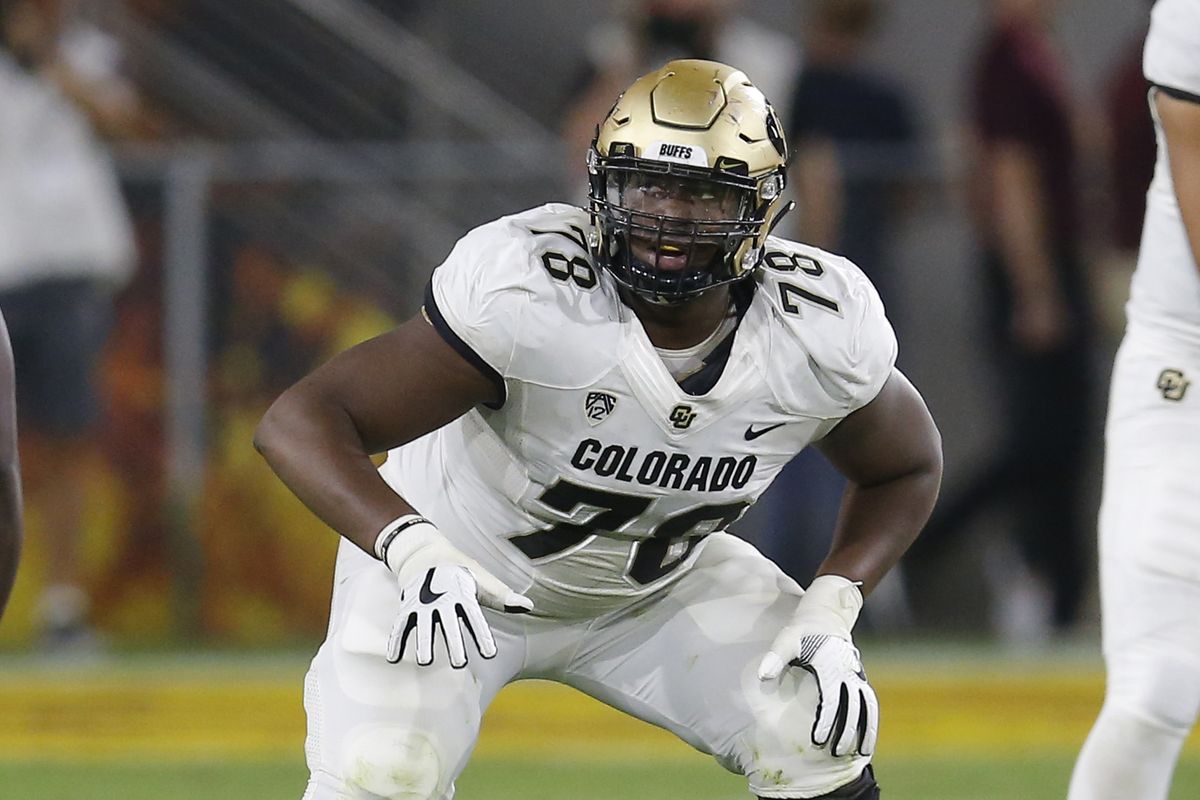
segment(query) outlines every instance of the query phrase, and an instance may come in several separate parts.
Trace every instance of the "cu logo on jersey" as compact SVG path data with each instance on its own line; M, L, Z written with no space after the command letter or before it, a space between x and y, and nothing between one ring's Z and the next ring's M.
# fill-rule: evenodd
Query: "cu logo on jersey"
M1185 377L1182 371L1174 368L1166 368L1160 374L1157 381L1157 387L1162 393L1164 399L1177 402L1182 400L1190 383Z
M615 407L616 397L605 392L588 392L585 401L585 415L588 423L594 426L606 419Z
M687 429L696 417L696 414L690 405L680 403L675 406L670 413L669 420L672 424L674 428L682 430Z

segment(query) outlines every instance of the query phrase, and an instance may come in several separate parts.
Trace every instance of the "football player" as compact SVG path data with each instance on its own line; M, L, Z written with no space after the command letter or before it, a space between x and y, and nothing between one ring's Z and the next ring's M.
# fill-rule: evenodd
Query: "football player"
M329 633L306 678L308 800L448 798L477 738L482 713L505 683L533 677L562 682L675 734L747 778L753 793L768 798L877 798L870 762L877 738L878 706L851 636L864 596L909 546L930 512L941 477L940 439L920 395L894 367L896 342L874 289L856 267L838 256L769 235L784 209L786 147L775 112L742 72L715 62L681 59L638 79L601 122L588 158L589 209L552 204L497 220L467 234L433 273L420 316L335 358L285 392L262 419L255 442L277 473L314 512L341 534ZM832 549L813 583L804 591L748 544L725 532L799 450L815 442L851 480ZM368 456L387 450L387 462L377 471Z
M14 359L7 326L0 314L0 618L2 618L14 583L22 545L22 509L21 486L17 442L17 436Z
M1143 63L1158 143L1157 163L1148 194L1140 251L1127 307L1127 329L1115 360L1106 430L1105 470L1099 527L1102 628L1107 685L1104 705L1077 761L1069 792L1071 800L1160 799L1168 796L1176 760L1200 710L1200 438L1200 393L1190 385L1200 377L1200 32L1200 0L1160 0L1153 7Z

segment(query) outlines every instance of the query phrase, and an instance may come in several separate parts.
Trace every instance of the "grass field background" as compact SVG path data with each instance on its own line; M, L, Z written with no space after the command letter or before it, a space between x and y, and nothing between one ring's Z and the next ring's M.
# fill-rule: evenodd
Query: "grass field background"
M17 655L0 659L0 799L11 800L299 800L307 774L301 757L304 722L299 693L307 658L306 654L211 654L137 655L68 666ZM1018 653L993 647L929 644L867 645L873 681L882 700L883 719L877 769L887 800L1045 799L1064 797L1071 764L1102 700L1102 674L1094 646ZM459 781L458 800L600 800L604 798L654 798L658 800L730 800L749 797L741 780L661 731L625 717L563 686L527 681L505 689L489 711L474 761ZM1200 797L1200 744L1194 736L1185 750L1172 799Z

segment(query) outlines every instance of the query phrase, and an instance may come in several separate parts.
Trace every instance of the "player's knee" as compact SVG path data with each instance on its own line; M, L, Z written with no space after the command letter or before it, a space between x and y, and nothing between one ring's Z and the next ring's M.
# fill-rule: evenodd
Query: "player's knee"
M1175 658L1161 657L1140 660L1135 669L1112 670L1106 703L1109 707L1162 729L1186 735L1195 723L1200 704L1200 674L1193 664Z
M352 738L343 758L342 779L349 796L355 800L434 800L439 797L443 778L442 760L429 738L421 733L396 727L381 727L373 726Z
M827 748L817 747L812 741L814 713L819 701L816 683L807 672L795 670L776 688L768 691L756 702L752 702L754 717L753 725L744 731L738 742L750 745L732 767L747 774L752 792L760 797L833 798L844 800L873 800L874 780L869 770L870 756L833 757Z

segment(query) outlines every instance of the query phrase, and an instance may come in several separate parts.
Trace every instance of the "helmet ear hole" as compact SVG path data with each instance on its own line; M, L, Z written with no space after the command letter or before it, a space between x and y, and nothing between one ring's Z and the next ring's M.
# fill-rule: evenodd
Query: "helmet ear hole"
M677 60L636 80L620 97L600 125L588 155L589 195L597 261L622 285L656 302L681 302L720 285L747 278L758 266L763 241L786 209L781 197L785 184L786 143L774 112L760 91L739 70L713 61Z

